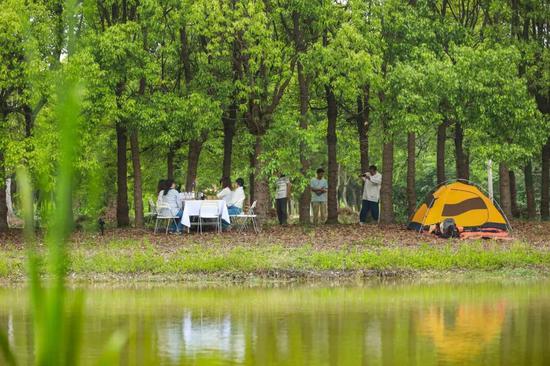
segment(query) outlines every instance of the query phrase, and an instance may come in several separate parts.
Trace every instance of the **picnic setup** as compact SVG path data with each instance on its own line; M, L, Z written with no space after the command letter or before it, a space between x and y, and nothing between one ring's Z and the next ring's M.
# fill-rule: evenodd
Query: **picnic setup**
M225 200L212 200L182 199L181 203L182 207L182 216L174 215L171 213L170 206L162 203L156 204L151 201L149 203L152 209L150 219L155 221L154 233L163 228L167 234L171 226L178 227L178 221L181 220L181 225L189 232L192 227L196 227L197 231L203 233L203 227L209 225L214 227L217 232L222 232L222 222L235 225L241 231L251 228L255 233L259 232L259 227L257 223L257 217L254 213L255 201L250 207L247 212L233 215L229 215Z
M216 232L237 228L240 232L250 228L256 233L260 232L255 210L257 202L253 201L247 211L243 211L246 197L244 191L244 179L238 178L233 185L228 177L224 177L219 181L223 186L222 190L214 195L206 195L202 192L177 192L175 182L171 179L161 179L158 184L158 198L156 203L149 198L150 213L146 216L149 222L154 221L154 233L161 229L166 233L190 233L192 227L196 228L197 232L203 233L205 227L213 227Z

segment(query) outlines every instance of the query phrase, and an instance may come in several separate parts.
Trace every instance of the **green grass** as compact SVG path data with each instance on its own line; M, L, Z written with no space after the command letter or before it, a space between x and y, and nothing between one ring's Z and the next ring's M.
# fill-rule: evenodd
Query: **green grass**
M492 271L540 268L550 270L550 250L532 247L526 244L516 243L507 248L500 245L477 242L440 246L423 245L416 247L384 247L376 245L352 246L341 249L316 249L311 246L296 247L285 247L281 245L241 246L226 247L216 244L206 246L194 244L174 250L155 246L145 240L137 242L129 240L121 240L95 246L91 243L80 245L69 250L68 271L84 278L94 274L115 275L159 275L168 278L173 275L184 274L214 274L239 272L246 273L256 273L281 271L294 273L317 271L402 270L425 271L471 270ZM25 263L23 253L12 247L2 251L0 257L0 277L6 279L25 277Z

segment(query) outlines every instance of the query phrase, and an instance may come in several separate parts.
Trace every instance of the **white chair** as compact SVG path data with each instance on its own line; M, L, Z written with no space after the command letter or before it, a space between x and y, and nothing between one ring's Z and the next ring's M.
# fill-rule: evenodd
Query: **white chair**
M158 225L162 220L166 220L166 234L168 234L169 227L172 222L177 228L177 221L178 217L172 214L170 207L167 205L159 203L156 207L157 213L155 224L154 232L156 235L157 231Z
M242 214L236 215L234 216L240 224L239 232L241 232L249 227L249 221L251 225L255 232L255 233L259 233L260 229L257 220L257 216L254 212L255 209L258 201L254 201L250 207L247 213L248 214Z
M213 220L213 224L215 225L218 232L221 232L222 227L221 220L221 214L219 211L219 205L217 201L204 201L200 207L199 218L199 230L202 235L203 229L203 225L204 219Z
M149 208L149 212L145 214L145 221L148 223L152 222L152 220L156 219L156 217L158 214L156 205L151 198L148 200Z

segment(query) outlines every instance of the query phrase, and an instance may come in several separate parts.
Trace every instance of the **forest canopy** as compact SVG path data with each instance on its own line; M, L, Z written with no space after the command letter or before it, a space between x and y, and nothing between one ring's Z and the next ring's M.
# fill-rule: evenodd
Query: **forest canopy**
M55 114L62 79L78 83L80 103L77 175L73 200L74 215L94 221L100 216L110 217L119 226L142 226L148 199L156 199L157 182L162 178L174 178L185 191L210 189L223 176L244 177L249 200L258 200L258 214L265 217L272 206L273 182L284 172L293 183L293 197L301 223L309 223L311 193L307 187L317 168L324 167L328 177L328 223L337 223L340 208L357 208L362 197L359 174L375 163L383 176L381 191L381 223L403 221L435 185L454 178L468 179L487 187L487 160L496 168L497 198L507 216L550 219L550 5L547 0L382 0L76 0L76 14L67 12L65 0L0 0L0 230L7 230L12 196L18 196L13 183L17 166L27 166L34 184L37 215L46 217L54 202L60 128ZM75 20L74 34L69 35L68 20ZM74 51L68 52L68 40L75 38Z

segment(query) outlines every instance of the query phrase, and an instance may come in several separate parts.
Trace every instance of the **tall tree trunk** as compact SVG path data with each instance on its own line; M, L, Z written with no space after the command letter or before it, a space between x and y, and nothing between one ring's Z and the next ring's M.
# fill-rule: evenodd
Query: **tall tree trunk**
M437 165L437 185L441 184L447 180L446 175L445 160L446 130L448 122L444 121L438 126L437 137L437 156L436 158L437 162L436 167Z
M516 177L514 171L510 170L509 173L510 194L511 204L511 208L512 216L516 218L520 218L520 211L518 206L517 197L517 190Z
M384 132L384 139L382 155L382 179L380 195L380 207L381 211L380 216L380 223L385 224L389 224L394 222L393 199L393 175L394 153L394 146L393 135L389 130L387 124L388 115L383 115L382 125ZM379 92L379 99L383 105L386 97L384 92ZM384 64L383 67L385 69Z
M541 178L541 191L540 212L542 220L550 220L550 137L542 150Z
M394 153L394 146L393 137L383 143L382 162L383 165L382 170L382 178L380 198L381 211L380 220L381 224L389 224L394 222L393 201L392 193L393 189L393 175Z
M350 206L348 202L348 191L349 179L347 175L347 173L345 169L341 169L341 175L342 173L341 179L343 183L344 184L341 184L342 189L341 190L342 204L343 202L344 207L348 208Z
M12 178L8 178L6 181L6 198L7 214L8 218L14 216L13 206L13 202L12 199L14 190Z
M416 207L416 186L415 188L416 171L415 167L416 161L416 151L415 147L416 141L415 132L409 132L407 142L407 152L408 150L407 159L407 196L408 208L407 212L409 216L413 215L415 211Z
M370 88L367 84L364 91L363 96L358 96L357 101L357 106L356 125L358 134L359 142L359 148L361 169L361 173L367 172L369 167L369 139L368 135L369 127L369 123L370 103L369 98Z
M525 166L524 169L525 188L527 205L527 213L529 219L534 219L536 216L536 209L535 196L534 183L532 169L532 164L530 160Z
M230 177L232 168L232 160L233 140L235 133L235 129L237 117L237 107L235 103L234 103L229 106L229 109L227 115L222 116L222 119L224 131L224 137L223 141L224 151L223 155L222 176Z
M250 204L252 205L256 198L254 193L255 189L255 169L257 162L257 156L254 149L254 151L250 154L249 158L250 166L249 164L250 169L249 178L249 188Z
M199 160L203 145L206 140L206 135L204 134L200 138L191 140L189 144L187 163L188 163L187 168L186 181L185 188L187 192L193 191L195 187L195 183L197 175Z
M305 74L302 62L298 59L297 67L300 115L299 124L302 131L307 131L308 127L309 95L309 81ZM311 192L307 187L301 193L299 199L299 222L302 224L310 224L310 218ZM300 15L296 10L292 13L293 23L293 34L296 51L300 53L307 51L299 21ZM299 147L299 151L301 167L301 173L303 177L307 177L310 169L311 163L308 157L310 155L308 151L306 142L301 139Z
M337 155L337 137L336 133L337 117L337 103L331 86L326 86L327 112L328 123L327 128L327 140L328 162L328 172L327 215L327 224L334 224L338 223L338 210L337 187L338 172Z
M170 147L168 152L167 155L167 162L166 160L167 166L167 179L174 179L174 159L175 153L172 147Z
M6 178L5 165L4 152L0 149L0 232L6 232L8 229L8 222L7 220L8 212L6 200Z
M499 185L500 201L500 205L504 213L508 218L512 217L512 208L510 192L510 178L509 171L505 163L499 163Z
M127 128L120 122L116 124L117 147L117 208L116 212L117 218L117 227L125 227L129 225L129 209L128 200L127 177Z
M34 123L33 112L31 107L27 104L26 103L23 107L23 111L25 122L25 137L31 137L33 132Z
M133 172L134 203L135 221L135 227L140 228L144 228L144 211L143 206L142 183L142 179L140 157L139 144L138 133L134 128L130 133L130 141Z
M253 198L257 201L256 212L258 215L261 222L267 218L270 206L270 196L267 178L262 174L263 164L262 160L258 158L261 154L263 150L262 143L262 135L255 135L254 153L256 157L254 160L254 177Z
M464 149L463 143L464 137L464 132L461 123L457 121L455 124L455 146L456 168L456 174L458 179L469 179L469 159L468 155Z

